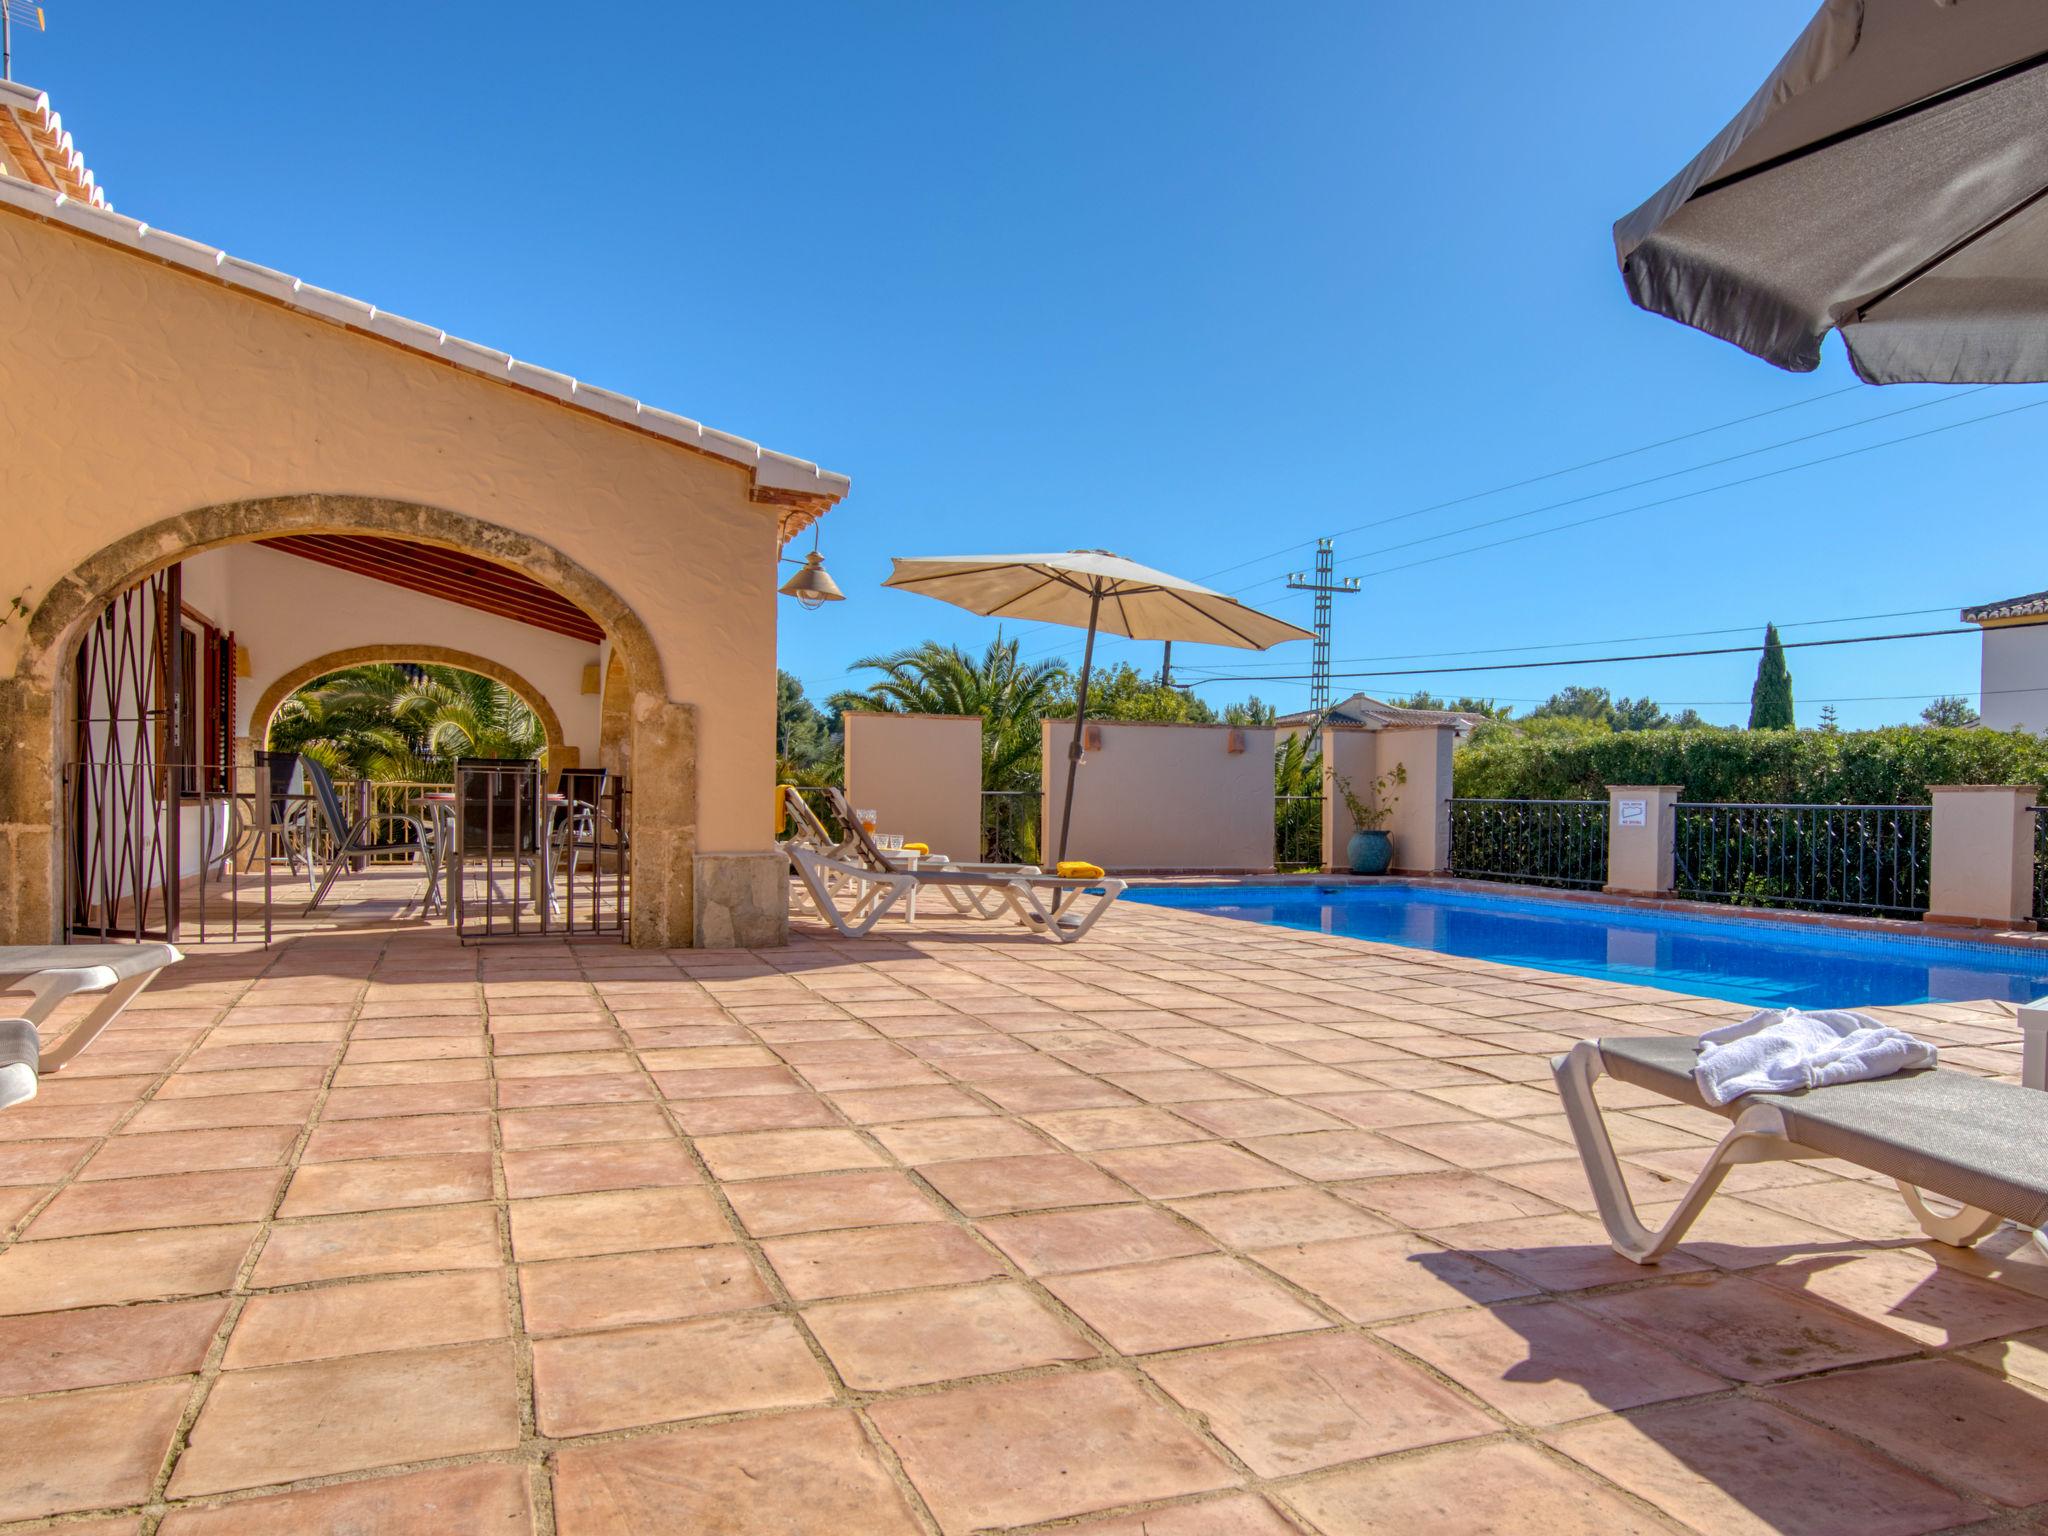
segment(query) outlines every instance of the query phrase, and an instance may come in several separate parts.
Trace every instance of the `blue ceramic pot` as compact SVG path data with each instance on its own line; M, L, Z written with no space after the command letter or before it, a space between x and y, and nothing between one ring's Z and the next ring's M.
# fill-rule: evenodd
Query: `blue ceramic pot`
M1347 846L1351 873L1362 875L1380 875L1388 870L1392 861L1392 844L1390 834L1383 830L1358 830L1352 835Z

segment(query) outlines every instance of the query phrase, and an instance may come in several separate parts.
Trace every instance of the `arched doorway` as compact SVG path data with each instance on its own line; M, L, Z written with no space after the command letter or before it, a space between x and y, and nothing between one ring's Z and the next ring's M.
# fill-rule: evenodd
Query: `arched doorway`
M386 663L448 666L489 678L504 685L532 710L546 737L549 768L578 767L573 749L569 748L560 716L543 690L503 663L473 653L437 645L377 644L330 652L291 668L267 686L251 710L249 735L253 744L264 744L275 716L291 696L324 676L351 667Z
M638 771L657 781L654 794L633 797L630 832L635 847L630 941L645 945L688 945L692 940L696 738L692 708L669 698L659 651L644 622L604 581L548 543L513 529L441 508L381 498L322 493L256 499L206 507L161 520L101 549L52 586L28 616L25 640L13 677L0 687L0 747L9 748L0 778L0 826L8 868L0 874L0 936L19 942L42 942L57 935L64 871L58 810L60 778L76 737L75 689L80 641L112 601L161 570L213 548L294 534L361 534L460 551L521 573L577 606L600 627L625 672L632 702L631 757Z

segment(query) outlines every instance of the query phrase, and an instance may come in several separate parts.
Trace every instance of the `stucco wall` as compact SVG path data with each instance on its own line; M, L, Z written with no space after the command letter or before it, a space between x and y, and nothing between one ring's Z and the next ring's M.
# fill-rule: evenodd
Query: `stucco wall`
M1448 867L1449 843L1448 800L1451 793L1455 731L1449 727L1389 727L1376 730L1352 726L1330 726L1322 734L1323 759L1327 770L1343 776L1361 800L1371 801L1375 781L1400 769L1406 772L1406 783L1389 784L1381 803L1393 802L1386 828L1393 842L1393 870L1410 873L1440 872ZM1325 858L1331 868L1348 867L1347 845L1356 825L1335 785L1325 782Z
M33 606L87 556L144 526L191 509L260 497L322 492L389 498L474 516L545 541L607 583L653 634L671 698L694 707L702 752L696 792L700 851L766 850L771 832L764 785L772 780L776 509L750 503L745 470L521 392L20 216L0 213L0 395L8 404L0 500L7 513L9 591ZM21 624L0 626L0 675L14 671L25 633Z
M250 670L238 683L236 735L260 738L267 722L251 718L262 695L279 678L317 657L360 646L413 644L475 653L517 674L541 693L562 724L564 742L594 764L599 740L599 696L582 692L583 668L597 663L597 646L259 546L243 544L210 551L184 563L185 600L236 635L238 646L248 653Z
M1997 729L2021 728L2040 734L2048 734L2048 624L2029 627L1991 627L1984 629L1982 642L1980 710L1984 725Z
M874 808L882 833L901 833L958 862L980 858L981 720L979 716L912 715L851 711L845 713L845 779L848 797L856 808Z
M1077 778L1069 856L1116 870L1271 870L1275 852L1274 729L1091 722L1101 733L1101 747L1088 751ZM1073 721L1042 722L1045 795L1039 848L1048 863L1056 854ZM1241 740L1242 751L1229 751L1233 734Z

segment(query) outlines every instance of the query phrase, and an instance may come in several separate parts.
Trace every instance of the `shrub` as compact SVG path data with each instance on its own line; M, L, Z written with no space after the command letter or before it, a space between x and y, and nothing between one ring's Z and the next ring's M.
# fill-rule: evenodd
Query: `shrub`
M1502 735L1475 742L1456 754L1453 791L1460 797L1604 799L1608 784L1677 784L1692 801L1886 804L1927 802L1929 784L2048 784L2048 742L2021 731L2001 732L1987 729L1894 727L1868 732L1675 730L1529 738Z

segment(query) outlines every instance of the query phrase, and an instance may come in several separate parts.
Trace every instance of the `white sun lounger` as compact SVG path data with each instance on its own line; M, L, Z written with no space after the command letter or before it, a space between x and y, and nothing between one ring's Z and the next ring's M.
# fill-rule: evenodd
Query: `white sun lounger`
M959 863L942 854L927 854L913 858L882 849L858 822L840 789L827 786L824 791L848 832L844 838L835 842L821 820L793 786L783 786L783 797L796 839L828 859L856 865L878 872L931 871L945 870L1037 876L1043 873L1038 865L975 862ZM1005 915L1010 908L987 887L966 884L941 887L954 912L986 920ZM907 920L916 920L916 891L903 904ZM827 882L836 891L844 884L835 874ZM869 888L868 897L873 900L876 888Z
M1721 1108L1707 1104L1694 1084L1695 1041L1688 1037L1628 1037L1583 1041L1552 1061L1553 1074L1603 1223L1617 1253L1641 1265L1654 1262L1679 1243L1733 1166L1751 1162L1837 1158L1893 1179L1924 1233L1941 1243L1969 1247L2009 1220L2034 1231L2036 1243L2048 1244L2048 1081L2048 1001L2019 1009L2024 1048L2021 1085L1938 1068L1797 1092L1749 1094ZM1652 1232L1634 1208L1593 1091L1603 1074L1732 1120L1733 1124L1662 1227Z
M949 892L990 894L1028 930L1064 944L1079 940L1128 887L1119 879L1060 879L1039 874L941 868L932 871L874 870L818 854L797 841L782 845L800 882L821 918L847 937L863 937L900 902L905 903L919 890L935 887ZM856 896L851 912L841 913L834 892L849 888Z
M40 1075L59 1071L97 1038L163 969L183 958L177 949L167 943L140 943L0 947L0 989L26 989L32 996L20 1015L0 1019L0 1108L32 1098ZM105 992L95 1008L51 1050L40 1049L37 1029L64 999L81 992Z

